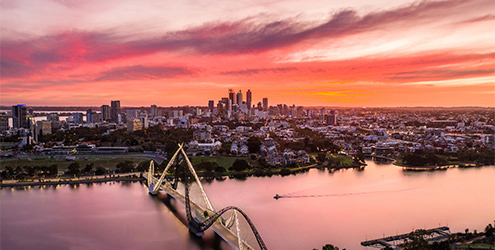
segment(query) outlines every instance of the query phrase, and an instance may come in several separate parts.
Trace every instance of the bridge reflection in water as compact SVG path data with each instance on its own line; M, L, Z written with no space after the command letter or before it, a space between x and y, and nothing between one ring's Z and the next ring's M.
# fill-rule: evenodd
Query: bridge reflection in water
M155 177L153 160L151 161L149 170L146 176L150 195L156 195L160 191L164 191L170 196L179 201L185 205L188 226L190 231L198 236L202 236L207 229L211 227L216 233L232 246L237 249L259 249L263 250L267 249L259 233L250 219L240 208L233 206L226 207L219 210L215 210L206 194L196 173L183 148L183 144L180 144L178 149L172 157L159 178Z

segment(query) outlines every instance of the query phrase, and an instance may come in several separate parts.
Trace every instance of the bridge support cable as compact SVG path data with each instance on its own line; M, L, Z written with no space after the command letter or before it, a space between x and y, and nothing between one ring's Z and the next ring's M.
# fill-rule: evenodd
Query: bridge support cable
M158 180L154 187L153 192L154 193L158 192L165 177L169 169L173 164L180 150L181 152L183 145L184 144L179 144L179 148L178 149L172 157L164 170L162 174Z
M204 200L207 206L207 209L213 212L215 211L209 200L197 175L190 161L182 147L180 147L180 148L188 166L195 179L195 180L199 187L202 194Z
M241 236L241 233L239 225L239 221L237 216L237 212L235 209L233 213L234 215L236 226L237 235L238 243L238 249L240 250L244 250L243 243Z
M148 187L150 187L152 183L152 179L154 175L154 161L152 160L151 159L149 168L148 173L148 177L147 184L148 182Z
M189 187L190 185L188 180L187 179L187 174L184 170L183 175L183 180L185 188L185 202L187 219L189 224L193 223L193 219L191 211L190 201L189 192Z
M153 160L151 160L150 164L150 168L148 170L148 181L147 179L148 185L148 191L149 193L153 193L154 186L153 181L153 177L155 173L155 163L154 165Z

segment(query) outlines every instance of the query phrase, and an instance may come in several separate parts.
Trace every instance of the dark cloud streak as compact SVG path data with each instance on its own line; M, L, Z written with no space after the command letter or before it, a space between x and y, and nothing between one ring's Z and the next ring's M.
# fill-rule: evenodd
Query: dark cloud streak
M146 67L139 65L135 66L121 67L111 69L107 71L101 72L99 77L92 81L111 81L134 80L138 80L145 79L149 80L158 79L175 78L181 76L185 76L194 75L195 71L186 68L174 67Z
M447 69L425 70L417 71L397 72L389 75L385 78L392 80L406 80L410 81L419 80L423 81L434 80L442 80L449 79L464 78L472 76L486 76L495 75L495 67L490 69L473 69L461 70Z
M282 67L278 68L273 68L253 69L248 69L244 70L234 71L221 72L222 75L239 75L250 76L256 74L269 72L276 73L283 73L285 72L297 70L297 68L293 67Z
M458 0L450 1L424 1L396 9L370 13L361 17L353 10L342 10L332 15L327 22L319 23L303 23L294 19L278 20L266 23L256 23L255 18L250 18L232 23L211 23L181 31L169 32L158 38L145 38L132 40L128 37L119 36L116 31L94 32L74 30L54 35L50 35L27 41L10 40L4 37L0 42L0 51L2 55L2 77L14 78L43 73L46 70L52 70L57 67L71 68L76 67L88 62L105 62L111 60L123 59L160 52L165 52L185 54L243 54L256 53L293 46L308 40L330 40L349 35L381 29L394 25L410 24L419 21L426 22L436 19L442 13L447 13L452 10L461 8L465 5L485 5L492 6L493 2L489 0L466 1ZM65 4L72 1L60 1Z

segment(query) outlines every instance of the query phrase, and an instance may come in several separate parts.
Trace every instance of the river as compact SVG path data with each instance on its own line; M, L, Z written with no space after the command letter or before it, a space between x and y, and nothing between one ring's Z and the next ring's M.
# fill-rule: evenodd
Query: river
M465 169L453 168L444 171L424 172L406 172L395 166L367 161L368 166L362 171L350 169L333 172L313 169L308 172L290 176L252 177L242 180L229 179L202 183L216 210L233 205L246 212L257 227L269 249L314 249L330 243L342 249L366 249L359 245L361 241L409 232L414 229L449 226L452 232L458 232L466 229L483 231L485 226L495 220L495 166ZM201 241L191 237L182 222L184 218L183 206L172 201L172 208L176 207L180 211L172 212L164 203L166 196L150 197L142 184L136 183L116 183L24 189L0 189L1 249L211 249L215 248L230 249L229 245L222 241L213 232L208 232ZM291 198L272 199L275 194L290 196Z

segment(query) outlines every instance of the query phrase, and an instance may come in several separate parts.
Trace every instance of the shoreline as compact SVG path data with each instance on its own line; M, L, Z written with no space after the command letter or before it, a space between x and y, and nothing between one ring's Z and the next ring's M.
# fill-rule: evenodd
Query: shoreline
M136 182L145 180L145 178L136 175L131 177L127 176L123 177L118 177L120 176L114 177L101 178L91 179L75 179L77 180L72 179L68 180L64 179L60 179L57 181L53 180L40 182L32 181L27 181L7 183L0 183L0 188L9 187L13 188L15 187L38 186L52 185L71 184L79 184L100 183L112 181L131 181Z
M465 163L455 164L439 165L441 166L435 165L426 166L422 166L402 165L396 163L398 162L394 162L393 165L400 167L404 170L407 171L427 171L442 170L446 170L449 168L476 168L485 166L483 165L478 165L474 163Z

